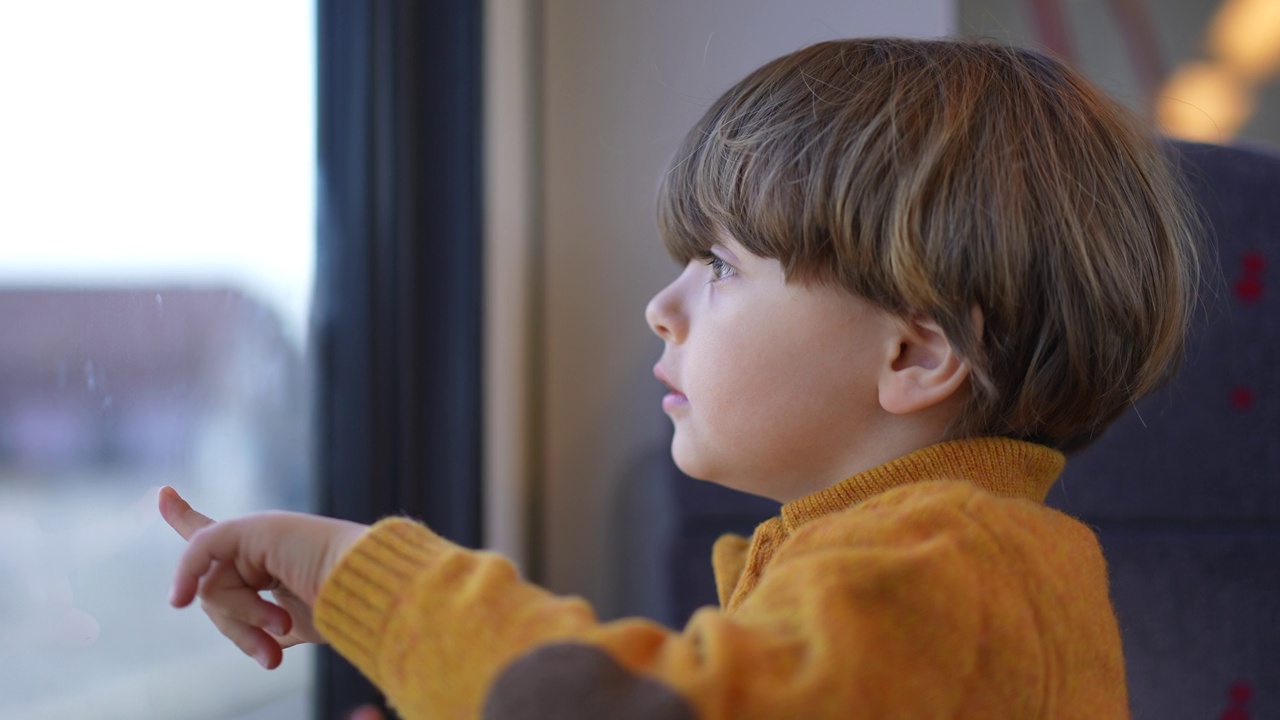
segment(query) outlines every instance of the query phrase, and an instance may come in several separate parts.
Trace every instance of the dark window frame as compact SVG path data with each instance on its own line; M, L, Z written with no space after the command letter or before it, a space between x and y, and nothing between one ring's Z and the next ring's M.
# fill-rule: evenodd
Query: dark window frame
M442 535L471 548L481 543L482 131L482 3L466 0L318 0L317 5L317 269L313 327L315 341L317 510L366 523L396 513L421 519ZM316 696L317 717L342 718L353 706L380 699L377 691L340 657L325 647L318 657Z

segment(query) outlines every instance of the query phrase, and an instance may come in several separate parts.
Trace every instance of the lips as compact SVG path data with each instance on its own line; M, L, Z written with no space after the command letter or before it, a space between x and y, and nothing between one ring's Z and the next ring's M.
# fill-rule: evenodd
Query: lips
M660 364L654 366L653 372L655 377L670 389L670 392L665 395L662 400L662 406L664 411L669 412L688 405L688 399L674 384L669 378Z

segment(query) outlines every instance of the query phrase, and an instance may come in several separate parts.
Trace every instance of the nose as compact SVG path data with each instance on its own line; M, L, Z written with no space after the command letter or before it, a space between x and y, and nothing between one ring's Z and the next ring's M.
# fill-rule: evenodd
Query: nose
M687 320L680 302L677 286L678 280L659 291L648 303L645 310L645 318L652 331L666 342L677 343L683 340L687 326Z

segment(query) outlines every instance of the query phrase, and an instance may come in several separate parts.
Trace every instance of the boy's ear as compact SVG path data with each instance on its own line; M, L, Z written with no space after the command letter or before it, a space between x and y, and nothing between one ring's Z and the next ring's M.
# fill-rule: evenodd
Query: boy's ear
M962 388L970 373L970 363L959 354L936 322L926 317L913 317L900 322L890 360L883 370L879 385L879 401L884 410L895 415L906 415L935 406L954 396Z

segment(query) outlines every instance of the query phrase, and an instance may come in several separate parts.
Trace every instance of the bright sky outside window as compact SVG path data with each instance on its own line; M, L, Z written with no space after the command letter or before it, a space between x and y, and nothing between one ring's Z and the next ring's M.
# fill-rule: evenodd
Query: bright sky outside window
M81 0L77 2L0 2L0 97L5 108L0 129L0 283L125 285L149 282L229 283L239 285L281 314L292 338L302 339L314 262L313 203L314 126L313 9L307 0L196 3L161 0Z

